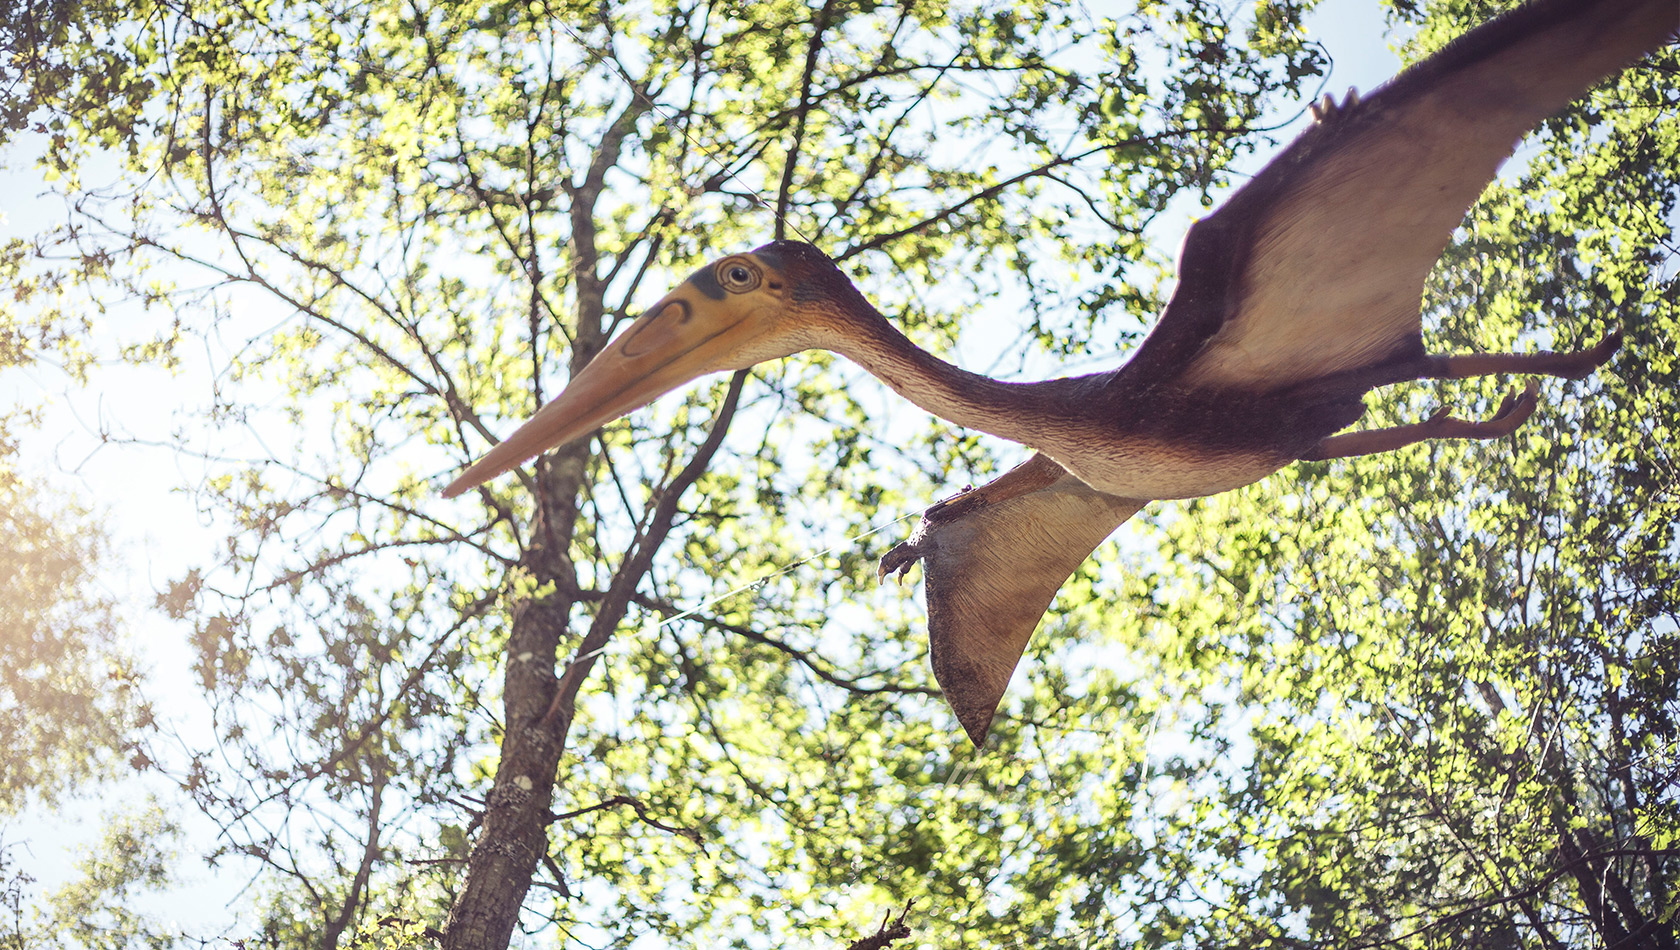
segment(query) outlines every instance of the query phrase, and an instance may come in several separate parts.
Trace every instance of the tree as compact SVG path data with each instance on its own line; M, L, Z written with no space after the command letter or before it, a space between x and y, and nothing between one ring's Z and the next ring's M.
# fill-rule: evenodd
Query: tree
M98 574L110 562L109 542L95 514L76 499L44 481L43 474L20 457L18 442L22 432L39 424L41 405L22 399L0 411L0 565L0 742L8 751L0 761L0 813L11 815L30 805L50 805L82 783L109 775L131 753L149 713L137 690L141 677L127 648L111 597L98 586ZM65 306L60 292L67 277L56 269L37 267L26 241L12 240L0 246L0 279L7 292L0 300L0 373L54 366L72 381L84 380L91 362L84 342L91 322ZM0 142L10 129L0 124Z
M1157 605L1135 629L1181 659L1166 672L1194 689L1240 695L1253 745L1253 764L1209 800L1181 851L1211 850L1224 859L1198 871L1201 889L1245 908L1240 916L1192 915L1199 945L1568 947L1674 947L1676 712L1680 710L1672 459L1672 351L1677 325L1673 246L1665 237L1676 199L1676 89L1630 72L1548 126L1523 170L1483 201L1434 277L1430 295L1441 336L1497 349L1550 331L1585 340L1595 325L1621 321L1631 342L1609 370L1548 397L1545 415L1490 452L1445 443L1343 465L1304 465L1292 480L1188 506L1180 519L1156 521L1172 560L1137 577L1137 599ZM1415 43L1433 47L1486 11L1439 10ZM1440 395L1422 392L1382 410L1380 419L1413 417ZM1214 707L1198 728L1213 733L1232 709ZM1457 391L1446 399L1485 399L1494 393Z
M102 579L118 556L98 513L60 487L19 446L25 432L40 425L45 401L21 397L0 411L0 616L0 792L0 947L57 946L65 935L84 936L109 923L94 945L120 946L137 937L143 919L122 903L133 888L149 882L145 871L119 853L108 863L90 857L87 876L41 903L34 893L35 876L24 869L18 855L41 843L33 819L54 807L68 807L104 782L146 763L139 749L151 726L152 711L142 692L144 674L135 660L117 601ZM41 266L28 242L13 239L0 246L0 370L16 394L19 373L58 372L73 385L85 381L94 363L88 343L94 321L67 300L66 286L76 281L74 269ZM0 80L11 94L0 112L0 143L24 128L31 104L52 98L22 87L51 84L69 68L51 54L50 38L61 35L75 17L75 6L41 7L8 13L0 27L8 57L0 63ZM54 919L54 901L71 901L74 911ZM146 831L161 835L161 819L153 817ZM114 827L106 845L122 833Z
M111 284L201 334L250 338L228 361L228 386L210 421L260 432L270 452L248 464L213 458L205 503L235 526L224 565L185 577L162 602L194 628L219 734L180 776L237 851L268 865L284 888L270 912L270 936L331 946L382 915L452 911L445 942L476 947L506 943L540 867L556 926L569 927L571 878L611 882L622 932L732 933L736 914L775 906L790 934L830 926L831 874L858 885L866 853L908 849L912 865L936 860L935 841L820 831L835 806L858 795L914 811L876 773L921 759L922 785L953 768L936 705L894 701L930 691L904 614L882 634L870 616L824 631L812 618L853 598L888 609L868 577L875 546L846 551L817 578L782 575L749 598L710 600L860 529L882 501L903 505L873 469L896 470L923 500L935 491L916 471L975 450L944 433L909 454L870 429L868 408L808 363L696 395L672 412L613 429L454 509L430 497L436 480L541 401L559 361L581 366L654 284L773 228L821 240L861 278L891 273L900 290L876 294L937 345L953 334L956 311L921 302L929 294L1043 288L1046 267L1156 274L1161 261L1139 256L1144 226L1186 182L1208 189L1268 97L1311 73L1316 54L1283 31L1258 53L1233 42L1211 8L1169 8L1113 25L1057 8L945 10L832 3L601 8L596 5L215 7L148 5L122 11L134 29L104 51L156 97L126 116L60 109L48 164L77 190L90 145L122 141L134 173L111 191L78 191L78 217L53 251L113 263ZM1097 273L1083 288L1112 340L1151 301ZM1151 79L1121 41L1154 33L1184 54L1184 74ZM1041 337L1079 310L1076 293L1039 295ZM1064 239L1099 212L1116 230L1104 243L1071 251ZM708 881L711 905L677 913L670 899L688 875ZM288 318L274 336L227 315L262 305ZM838 756L859 740L894 747L898 765ZM605 650L615 670L604 692L581 689ZM997 255L1014 273L947 279ZM202 269L167 287L160 262ZM769 854L753 854L765 827L783 828ZM965 821L945 819L943 833L972 838ZM726 851L698 853L684 831ZM1109 174L1122 151L1135 171ZM789 876L821 877L806 894ZM909 724L882 735L883 715Z
M0 458L0 532L8 541L0 553L0 739L9 751L0 765L0 811L13 814L29 804L50 804L78 785L111 774L131 751L146 712L136 688L141 676L121 643L109 598L93 588L93 577L104 554L102 538L85 511L17 475L8 459Z
M833 3L139 4L74 9L123 29L64 31L59 71L41 89L47 166L73 200L74 219L41 250L75 268L80 291L166 316L135 355L153 359L195 336L224 357L203 483L202 504L229 526L226 557L178 580L160 602L192 630L217 734L181 737L187 759L151 752L223 827L221 859L265 868L264 940L279 947L432 937L447 946L504 946L519 926L565 941L737 945L849 939L914 897L919 935L940 945L1426 941L1461 925L1505 939L1527 883L1469 905L1442 896L1495 854L1478 838L1433 878L1420 872L1450 821L1402 842L1356 806L1316 790L1327 774L1376 775L1369 748L1332 742L1343 722L1385 722L1400 706L1324 707L1347 643L1389 644L1432 623L1461 637L1466 664L1490 662L1462 638L1476 600L1432 598L1441 619L1394 620L1377 611L1432 578L1407 518L1476 510L1397 467L1381 482L1365 462L1303 467L1242 494L1158 515L1171 555L1126 577L1090 564L1032 647L1031 676L974 758L931 691L914 602L874 583L873 562L895 536L862 534L997 466L996 447L937 424L891 417L880 391L822 355L736 375L617 424L455 504L434 497L446 476L543 401L654 294L711 255L777 235L815 240L921 343L947 351L988 299L1023 314L1000 365L1027 367L1116 350L1146 326L1168 266L1148 231L1176 197L1210 201L1324 64L1287 3L1236 14L1206 2L1147 4L1109 20L1074 6ZM1484 212L1505 225L1498 252L1573 262L1610 207L1655 209L1603 247L1621 267L1558 265L1571 295L1620 286L1656 342L1674 294L1653 278L1649 221L1662 221L1673 154L1652 146L1616 177L1632 205ZM1368 793L1373 806L1419 800L1406 779L1444 775L1470 733L1440 728L1453 754L1399 756ZM1665 129L1672 93L1644 72L1622 86L1666 97L1653 114L1587 112L1550 128L1562 156L1614 120ZM1465 694L1423 693L1405 712L1496 729L1540 707L1508 690L1506 720ZM1334 500L1369 529L1291 540L1261 511L1318 512ZM1500 505L1540 458L1479 482ZM1546 921L1515 938L1584 943L1587 933ZM1480 326L1514 336L1510 303L1488 298ZM1468 250L1443 291L1484 290ZM103 147L125 167L113 185L90 186ZM1463 537L1499 538L1490 514L1463 517ZM1413 656L1376 651L1430 684L1440 676ZM1389 670L1364 660L1357 681L1373 692ZM1369 588L1370 611L1327 628ZM1588 335L1573 312L1536 322ZM1643 855L1663 881L1666 843Z

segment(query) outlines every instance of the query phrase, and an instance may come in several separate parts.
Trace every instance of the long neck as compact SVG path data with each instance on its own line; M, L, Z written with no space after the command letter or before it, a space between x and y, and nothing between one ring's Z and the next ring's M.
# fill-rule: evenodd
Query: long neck
M862 330L831 348L855 362L914 404L947 421L1028 445L1042 440L1041 422L1050 412L1045 384L1002 382L961 369L922 350L870 305L867 314L854 314L851 325Z

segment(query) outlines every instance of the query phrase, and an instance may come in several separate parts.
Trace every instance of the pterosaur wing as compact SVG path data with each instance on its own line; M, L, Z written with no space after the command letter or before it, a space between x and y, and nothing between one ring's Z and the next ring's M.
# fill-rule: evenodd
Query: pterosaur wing
M923 560L932 664L936 678L965 731L977 747L984 741L995 711L1033 631L1063 583L1105 538L1147 503L1098 493L1041 455L990 484L929 510L914 535L884 556L880 573L903 572L916 560ZM987 491L1032 466L1052 473L1046 484L997 499Z
M1424 280L1465 215L1522 136L1604 78L1657 47L1680 26L1680 5L1672 0L1538 0L1478 26L1379 88L1366 99L1321 111L1320 119L1213 214L1191 227L1180 256L1178 289L1130 368L1141 379L1207 387L1267 390L1423 355L1419 311Z

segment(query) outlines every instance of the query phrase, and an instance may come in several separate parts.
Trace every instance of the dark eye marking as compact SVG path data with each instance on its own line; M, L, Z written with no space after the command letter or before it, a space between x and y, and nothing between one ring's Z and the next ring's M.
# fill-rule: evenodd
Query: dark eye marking
M709 266L703 266L688 278L688 283L692 284L704 295L714 300L722 300L726 295L713 268Z

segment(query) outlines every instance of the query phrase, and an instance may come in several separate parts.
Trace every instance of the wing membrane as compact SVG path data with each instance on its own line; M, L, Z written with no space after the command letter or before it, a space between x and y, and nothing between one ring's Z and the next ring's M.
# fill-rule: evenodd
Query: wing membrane
M977 747L981 745L1012 674L1036 626L1063 583L1105 538L1147 503L1098 493L1042 456L1035 456L1031 464L1061 473L1046 485L996 500L985 497L990 484L975 491L979 503L961 505L965 495L952 500L946 512L932 508L911 538L883 557L882 574L903 572L917 559L923 560L932 664L935 676L963 727Z

